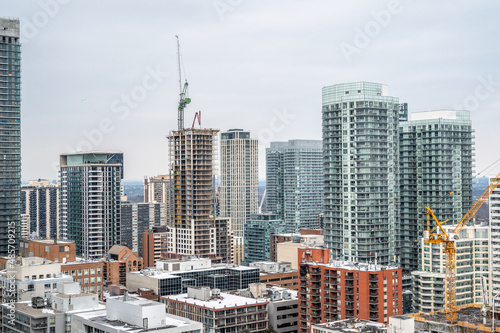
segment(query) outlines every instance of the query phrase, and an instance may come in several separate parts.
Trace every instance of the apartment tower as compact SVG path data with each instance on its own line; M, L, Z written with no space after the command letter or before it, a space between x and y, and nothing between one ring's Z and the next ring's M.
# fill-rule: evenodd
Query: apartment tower
M401 223L398 244L400 260L403 268L409 271L423 269L417 265L422 262L421 253L421 239L426 218L425 207L429 206L440 221L450 220L449 224L457 224L473 204L472 195L473 143L473 134L469 111L442 110L436 111L415 112L410 115L410 121L400 122L400 185Z
M75 241L77 255L90 259L98 259L103 257L113 245L120 243L120 210L121 182L123 178L123 154L115 152L80 152L71 154L61 154L60 159L60 233L62 238Z
M235 237L244 237L244 225L251 215L258 213L258 140L250 138L250 132L239 129L232 129L225 132L221 133L221 184L220 207L220 216L231 218L231 222Z
M30 181L28 185L22 185L21 190L21 214L27 215L30 235L34 233L41 238L53 239L58 237L59 205L59 188L57 184L50 184L48 180L39 179Z
M395 260L396 233L399 213L399 140L398 129L400 106L398 98L389 96L387 86L379 83L359 82L324 87L322 92L324 191L324 211L325 243L332 251L334 256L342 256L347 260L355 262L369 262L377 258L379 263L387 264Z
M216 229L214 225L214 185L213 181L214 169L214 162L217 153L216 144L218 129L199 129L191 128L173 131L168 135L169 145L169 158L171 165L171 178L173 182L173 216L168 219L171 233L171 241L170 252L176 254L198 255L204 257L215 255L216 251Z
M321 140L291 140L287 142L271 142L270 147L266 149L266 191L267 211L278 215L278 218L283 220L289 232L299 233L302 228L318 228L318 214L322 212L323 188L322 161L323 157Z
M21 178L21 137L20 130L21 74L20 63L21 59L20 30L19 19L0 18L0 61L1 65L0 76L0 135L2 158L0 164L0 204L3 210L0 216L0 256L7 256L13 252L8 249L13 245L17 253L18 240L20 233L21 214L20 210Z

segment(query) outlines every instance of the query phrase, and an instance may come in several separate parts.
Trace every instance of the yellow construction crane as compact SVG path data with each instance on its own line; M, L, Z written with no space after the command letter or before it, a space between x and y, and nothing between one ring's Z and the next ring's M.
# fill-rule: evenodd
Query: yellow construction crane
M460 221L451 233L447 233L443 227L447 220L440 223L429 206L425 207L427 215L427 228L424 232L424 242L429 243L444 244L445 261L446 318L449 323L455 323L457 318L456 309L456 253L455 242L459 237L460 231L464 228L493 191L500 184L500 172L490 183L486 189ZM436 223L436 226L430 230L430 215ZM435 232L438 227L442 233Z

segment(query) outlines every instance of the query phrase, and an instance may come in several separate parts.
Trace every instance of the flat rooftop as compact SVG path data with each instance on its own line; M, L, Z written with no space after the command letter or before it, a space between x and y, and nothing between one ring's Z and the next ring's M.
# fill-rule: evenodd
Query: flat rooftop
M387 329L386 325L381 323L370 321L363 320L355 318L348 319L336 321L319 324L312 325L318 328L323 328L333 330L337 332L346 332L350 333L357 332L373 332L386 331Z
M485 329L491 331L491 329L493 322L491 314L491 307L487 307L487 316L483 318L481 311L482 304L466 304L468 305L457 306L457 320L458 326L470 331L485 331ZM420 329L424 326L432 328L433 325L448 325L446 319L446 314L444 310L428 313L429 314L423 313L408 314L415 319L415 330ZM500 320L496 319L495 322L495 329L500 326ZM499 313L500 309L496 309L495 313ZM499 315L495 316L499 318Z
M183 294L168 296L164 296L160 298L167 299L180 302L199 306L217 310L226 308L241 307L246 307L253 306L259 304L264 304L269 303L264 299L256 299L239 296L225 293L220 293L220 297L215 297L207 301L199 300L200 299L189 298L187 293Z
M333 260L328 263L320 263L312 261L302 261L302 263L306 263L318 265L331 268L337 268L354 271L362 271L377 272L385 270L392 270L399 269L400 267L388 265L384 265L368 263L354 263L349 261Z

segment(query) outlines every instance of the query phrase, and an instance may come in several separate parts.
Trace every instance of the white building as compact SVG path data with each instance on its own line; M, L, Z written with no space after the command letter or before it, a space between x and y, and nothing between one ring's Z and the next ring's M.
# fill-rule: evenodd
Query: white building
M462 305L470 303L483 303L482 286L482 275L486 278L486 287L489 283L489 240L490 228L486 226L470 226L463 228L456 243L456 297L457 305ZM443 249L443 245L437 244L427 244L421 238L422 258L421 266L423 271L416 271L412 272L413 277L414 301L413 306L416 311L430 312L445 308L445 255ZM446 233L452 232L455 226L445 226Z
M258 213L258 140L250 138L250 132L239 129L232 129L221 133L221 143L220 147L221 167L220 216L231 218L234 236L240 238L244 238L244 226L246 221L250 218L251 214ZM240 263L242 258L237 258L236 263Z
M104 333L136 332L153 331L156 333L202 333L202 324L191 320L167 314L164 305L160 303L136 297L130 296L127 293L123 296L111 297L107 298L106 309L76 314L72 316L72 332L77 333L97 332Z
M2 294L2 303L8 302L12 299L19 302L31 301L32 297L47 297L48 294L56 292L57 282L73 282L73 277L69 275L65 275L61 273L61 263L54 263L41 258L32 257L30 258L21 258L21 263L17 264L13 267L0 272L0 290ZM15 291L12 294L11 290Z

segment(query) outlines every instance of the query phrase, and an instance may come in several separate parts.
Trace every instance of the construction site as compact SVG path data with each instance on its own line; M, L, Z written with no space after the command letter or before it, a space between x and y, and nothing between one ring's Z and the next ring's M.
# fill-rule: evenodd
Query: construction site
M457 321L453 324L447 323L446 311L444 310L428 313L417 313L408 315L414 318L415 322L414 324L415 332L450 332L461 333L484 332L500 332L500 318L499 309L495 309L495 321L492 320L492 311L491 307L486 307L483 309L483 304L469 304L461 306L457 306L457 313L456 311Z

